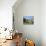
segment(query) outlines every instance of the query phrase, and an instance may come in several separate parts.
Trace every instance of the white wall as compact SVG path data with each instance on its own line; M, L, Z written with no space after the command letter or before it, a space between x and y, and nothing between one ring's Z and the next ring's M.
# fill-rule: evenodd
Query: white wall
M13 6L16 8L12 9L16 11L14 11L15 23L15 27L19 32L23 32L25 38L28 37L26 38L31 39L35 41L36 45L37 46L42 46L40 45L41 43L41 33L40 35L41 29L41 18L40 20L41 16L41 0L23 0L23 2L19 5L16 7L16 5ZM23 22L23 16L34 16L34 24L32 25L24 25Z
M12 28L12 8L13 4L17 1L15 0L0 0L0 27L6 27L10 29Z
M46 46L46 0L42 0L41 3L41 34L42 42L42 46Z

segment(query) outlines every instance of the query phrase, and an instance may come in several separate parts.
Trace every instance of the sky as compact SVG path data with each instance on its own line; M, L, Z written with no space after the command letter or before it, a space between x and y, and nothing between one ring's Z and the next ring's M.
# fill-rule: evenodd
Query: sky
M25 16L22 18L31 19L34 17L32 16Z

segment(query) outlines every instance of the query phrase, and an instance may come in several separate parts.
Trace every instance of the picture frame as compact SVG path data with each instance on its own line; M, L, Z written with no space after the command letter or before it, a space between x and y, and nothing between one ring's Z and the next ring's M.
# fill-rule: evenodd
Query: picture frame
M23 24L27 25L31 24L30 25L34 24L34 16L23 16Z

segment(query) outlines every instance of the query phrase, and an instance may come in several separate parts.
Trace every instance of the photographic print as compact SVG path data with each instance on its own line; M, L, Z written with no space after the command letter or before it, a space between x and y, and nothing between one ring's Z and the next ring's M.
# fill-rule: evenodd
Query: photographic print
M34 16L23 16L23 24L34 24Z

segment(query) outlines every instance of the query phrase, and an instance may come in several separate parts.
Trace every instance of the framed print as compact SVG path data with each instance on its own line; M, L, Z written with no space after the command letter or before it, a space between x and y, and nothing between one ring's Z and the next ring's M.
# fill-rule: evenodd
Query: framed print
M34 24L34 16L23 16L23 24Z

